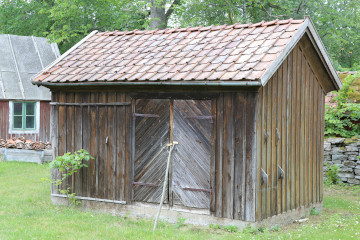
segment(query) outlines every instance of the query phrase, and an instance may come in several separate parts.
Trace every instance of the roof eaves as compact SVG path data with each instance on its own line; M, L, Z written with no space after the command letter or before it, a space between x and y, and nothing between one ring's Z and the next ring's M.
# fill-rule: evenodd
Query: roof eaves
M279 55L273 62L260 78L261 83L264 87L270 79L292 50L300 40L303 35L305 34L306 30L310 24L309 18L306 18L304 22L293 37L291 39L289 42Z
M120 81L114 82L82 82L68 83L38 82L34 82L35 85L41 85L49 87L59 87L68 86L66 87L75 86L79 87L90 86L140 86L138 85L145 86L185 86L189 87L202 86L210 86L215 87L213 86L230 87L258 87L262 86L261 82L252 80L250 81L193 81L156 81L146 82L142 81L124 82L118 82Z
M94 31L91 32L91 33L81 40L76 44L68 50L62 55L49 65L42 70L42 71L35 75L31 78L32 83L35 84L34 80L40 76L44 73L51 69L51 68L57 64L67 56L81 45L91 37L97 33L99 32L96 30ZM38 83L37 85L39 85Z

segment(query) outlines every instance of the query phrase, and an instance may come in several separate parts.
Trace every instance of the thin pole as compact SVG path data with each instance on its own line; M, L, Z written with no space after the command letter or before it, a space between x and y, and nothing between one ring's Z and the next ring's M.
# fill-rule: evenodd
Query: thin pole
M175 145L179 143L178 142L174 142L170 144L169 143L170 149L169 154L167 162L167 167L166 169L164 182L162 194L158 211L154 224L153 231L155 231L160 214L164 199L165 195L165 191L167 187L168 182L169 168L171 161L171 155Z

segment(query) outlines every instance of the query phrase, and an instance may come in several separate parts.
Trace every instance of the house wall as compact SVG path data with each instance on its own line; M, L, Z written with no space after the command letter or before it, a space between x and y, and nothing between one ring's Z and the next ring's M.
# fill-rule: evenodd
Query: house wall
M132 97L136 97L136 92L126 93L106 90L93 92L63 92L53 91L51 100L56 103L89 103L85 106L59 104L52 107L53 144L56 155L61 155L68 151L72 152L82 148L87 150L96 158L88 163L89 167L81 169L75 177L67 180L61 188L66 189L65 185L70 185L77 196L120 201L132 202L133 163L132 158L134 148L132 144ZM255 119L257 92L211 92L210 98L215 99L214 104L216 115L214 133L215 138L211 140L214 147L211 151L211 184L213 192L211 195L210 210L214 216L250 221L255 221L255 187L256 183L255 152ZM203 93L186 91L186 93L180 91L175 93L167 93L162 95L155 92L143 94L146 98L193 98L191 97L209 99L209 94ZM103 106L98 103L114 103L114 102L126 104L122 106ZM53 170L52 175L53 179L59 178L59 173ZM53 186L52 193L58 194L57 186ZM108 136L108 144L105 143Z
M27 139L30 139L34 141L41 141L45 142L50 141L50 103L47 101L41 101L39 105L40 105L40 117L39 115L40 120L40 124L38 127L38 133L24 134L19 133L15 134L9 132L10 123L9 120L10 120L9 101L0 101L0 139L6 139L23 136Z
M257 179L258 186L257 190L256 219L259 220L304 206L308 206L312 203L322 202L323 196L323 182L322 165L323 159L324 107L324 101L325 93L309 62L312 61L298 44L289 55L266 85L259 92L259 102L261 106L257 112L257 154L258 158ZM261 180L261 168L268 174L268 184L263 184ZM278 165L285 171L285 177L280 180L278 176L279 172Z

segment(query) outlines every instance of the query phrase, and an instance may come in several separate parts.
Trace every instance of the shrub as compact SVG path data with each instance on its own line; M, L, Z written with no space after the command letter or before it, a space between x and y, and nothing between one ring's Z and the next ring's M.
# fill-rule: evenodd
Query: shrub
M331 105L326 104L325 117L325 135L330 136L337 136L344 137L348 138L360 134L360 124L356 123L360 120L360 104L349 101L349 95L354 91L350 87L352 83L355 79L359 78L360 74L358 72L357 74L351 75L345 78L342 88L334 98L336 104L331 106Z
M337 184L339 180L338 171L339 173L339 167L336 165L330 165L332 166L327 165L326 166L328 170L326 174L327 178L326 183L330 185L333 184Z
M56 180L52 179L51 182L57 186L63 184L64 180L69 177L76 173L80 168L85 167L89 167L83 162L91 159L95 159L86 150L82 149L72 153L68 152L61 156L57 156L55 160L50 163L50 169L58 169L61 175L61 178ZM67 195L69 203L75 206L79 204L76 200L75 193L70 193L70 186L65 186L65 189L59 189L59 193Z

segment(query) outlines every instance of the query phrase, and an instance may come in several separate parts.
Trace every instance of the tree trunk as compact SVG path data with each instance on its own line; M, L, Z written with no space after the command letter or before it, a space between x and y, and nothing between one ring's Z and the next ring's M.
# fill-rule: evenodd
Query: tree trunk
M151 3L152 3L150 15L150 29L165 29L167 26L167 18L165 8L165 0L152 0Z

